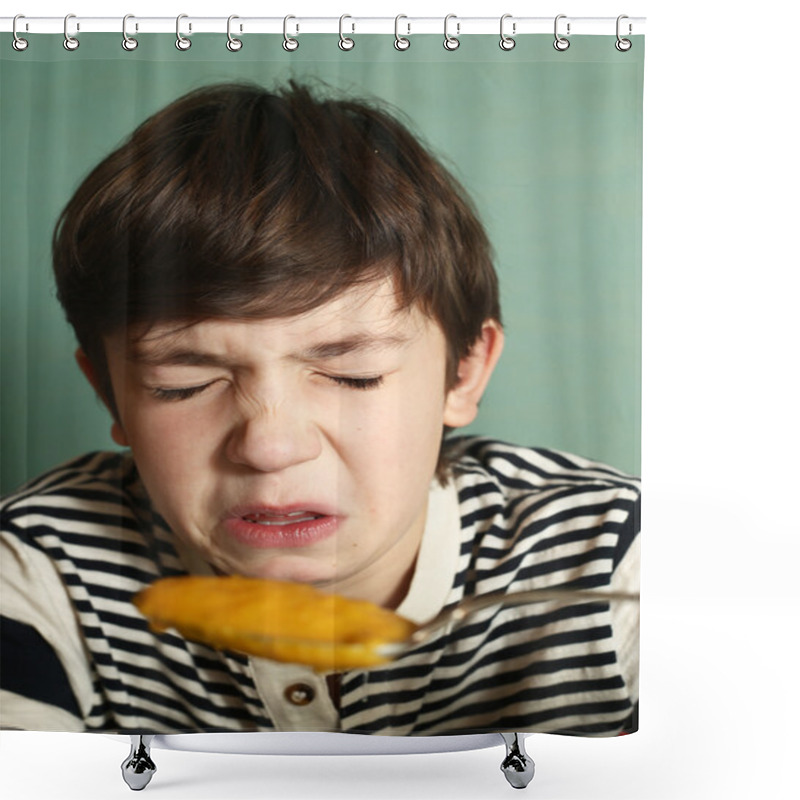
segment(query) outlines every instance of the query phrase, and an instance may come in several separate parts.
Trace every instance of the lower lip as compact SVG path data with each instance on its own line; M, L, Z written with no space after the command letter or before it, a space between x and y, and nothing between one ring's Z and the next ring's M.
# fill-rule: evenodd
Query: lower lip
M339 525L339 518L332 516L323 516L315 519L278 525L264 525L251 522L239 517L226 519L224 525L229 535L239 543L255 548L292 548L307 547L327 539L334 535Z

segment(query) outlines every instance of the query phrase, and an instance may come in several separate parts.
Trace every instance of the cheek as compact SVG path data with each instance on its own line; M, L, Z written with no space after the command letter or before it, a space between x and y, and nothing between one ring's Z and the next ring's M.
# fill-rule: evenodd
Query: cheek
M361 404L350 412L340 416L343 437L351 433L355 440L369 440L382 444L384 449L415 449L429 445L437 446L442 427L443 409L443 397L436 397L425 383L394 386L382 396L375 398L375 402Z
M389 393L371 408L343 422L338 434L340 451L346 453L349 465L358 475L360 480L372 486L380 487L381 494L393 496L404 487L421 486L426 489L435 470L441 442L443 399L420 389Z
M123 416L123 425L129 445L141 472L149 474L153 480L169 481L169 485L175 486L184 482L187 477L196 480L196 472L216 451L216 443L221 435L219 421L198 415L189 409L182 409L176 404L152 407L141 406L135 413Z

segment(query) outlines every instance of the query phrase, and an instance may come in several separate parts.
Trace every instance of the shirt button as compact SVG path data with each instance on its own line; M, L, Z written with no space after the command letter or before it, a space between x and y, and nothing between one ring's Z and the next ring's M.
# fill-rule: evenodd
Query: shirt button
M313 687L303 683L299 683L288 686L283 693L287 701L296 706L303 706L307 705L313 701L316 693Z

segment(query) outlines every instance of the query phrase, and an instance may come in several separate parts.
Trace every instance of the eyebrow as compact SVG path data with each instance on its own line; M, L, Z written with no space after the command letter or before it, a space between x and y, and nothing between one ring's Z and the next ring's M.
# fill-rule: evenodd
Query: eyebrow
M146 366L196 366L229 367L233 364L230 359L224 355L197 350L178 344L157 344L150 346L137 343L129 349L127 358L130 362ZM371 334L357 334L342 339L314 344L290 355L291 359L303 362L312 362L328 360L350 354L389 349L399 349L409 343L410 337L394 334L376 336Z
M364 352L387 349L396 349L405 346L410 341L409 337L391 334L380 336L375 336L367 334L360 334L343 339L320 343L305 349L293 357L303 361L316 361L334 358L356 352Z
M217 367L229 365L229 360L222 356L181 347L160 347L149 349L134 346L128 350L127 360L133 363L148 366L213 366Z

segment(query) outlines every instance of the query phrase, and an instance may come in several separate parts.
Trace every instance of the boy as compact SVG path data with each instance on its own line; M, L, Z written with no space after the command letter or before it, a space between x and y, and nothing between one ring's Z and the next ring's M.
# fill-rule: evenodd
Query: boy
M87 454L31 482L3 504L3 726L44 730L188 731L315 730L404 735L517 730L612 734L635 727L638 615L630 606L548 604L480 612L383 668L321 677L305 668L221 652L171 633L153 635L129 599L159 577L178 574L236 574L303 582L383 605L419 622L473 594L541 587L637 589L637 483L613 469L572 456L473 438L443 442L443 432L470 424L503 346L497 284L484 231L457 183L397 120L374 107L353 101L318 99L294 84L275 94L253 86L215 86L191 93L153 116L87 177L62 214L53 240L58 295L79 342L78 364L112 414L112 438L129 452Z

